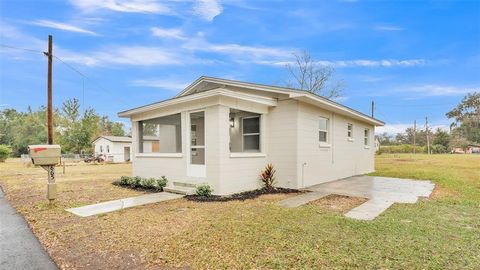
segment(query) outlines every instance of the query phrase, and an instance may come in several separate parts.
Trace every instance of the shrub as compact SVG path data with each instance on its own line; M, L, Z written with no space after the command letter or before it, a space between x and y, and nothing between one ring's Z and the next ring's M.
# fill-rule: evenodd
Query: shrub
M160 176L162 177L156 180L157 182L158 189L162 190L163 192L163 188L167 185L168 181L166 177L164 176Z
M269 163L270 164L267 164L265 168L260 174L260 179L263 183L264 187L267 189L273 189L275 183L276 177L275 175L276 171L274 168L273 164Z
M149 189L158 189L158 184L157 179L153 178L142 178L140 181L139 185L144 188Z
M130 178L132 177L125 176L121 176L120 181L119 179L119 184L122 185L129 185L130 182Z
M11 148L9 146L5 145L0 145L0 162L4 162L10 155L12 152Z
M444 145L438 144L436 144L431 146L431 152L435 154L440 154L447 153L447 149Z
M141 183L142 178L138 176L134 176L136 177L131 177L128 184L133 187L139 187L140 185L140 181Z
M197 186L196 193L196 195L201 196L208 197L212 195L213 190L209 185L205 184L203 185L201 185Z

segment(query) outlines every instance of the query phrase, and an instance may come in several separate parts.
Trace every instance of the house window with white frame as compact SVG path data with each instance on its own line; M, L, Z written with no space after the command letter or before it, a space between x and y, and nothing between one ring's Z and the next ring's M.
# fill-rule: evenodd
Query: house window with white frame
M244 152L260 152L260 116L252 116L250 117L246 117L242 118L242 128L243 144L243 148Z
M110 149L108 144L106 147L107 154L108 153L110 153Z
M175 114L149 119L138 122L138 153L182 153L182 142L181 113Z
M319 142L327 144L328 142L329 124L329 120L328 118L320 117L319 120Z
M347 133L348 139L351 139L349 140L353 139L353 124L349 123L347 125Z
M103 153L103 147L104 146L100 145L100 153Z
M370 130L367 128L365 128L364 131L364 144L365 146L369 146L369 142Z
M261 123L261 116L260 114L231 108L229 116L230 151L231 153L250 152L261 152L261 134L262 130Z

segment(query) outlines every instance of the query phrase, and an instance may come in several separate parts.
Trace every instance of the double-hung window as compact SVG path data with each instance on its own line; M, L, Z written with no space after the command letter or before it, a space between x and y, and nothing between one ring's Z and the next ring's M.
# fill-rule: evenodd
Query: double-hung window
M260 116L252 116L250 117L246 117L242 118L242 126L243 146L243 151L248 152L260 152Z
M364 131L364 145L367 146L369 145L369 136L370 130L367 128L365 128Z
M327 118L320 117L319 120L319 142L327 144L328 143L329 123L329 119Z
M347 133L348 139L353 139L353 124L349 123L347 125Z

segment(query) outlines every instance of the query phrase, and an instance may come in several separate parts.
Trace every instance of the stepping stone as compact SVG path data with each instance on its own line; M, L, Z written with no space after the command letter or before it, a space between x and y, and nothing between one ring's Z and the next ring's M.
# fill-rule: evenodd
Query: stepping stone
M346 213L345 216L353 219L362 220L373 220L379 215L391 206L395 202L381 199L371 199L366 202Z
M135 197L131 197L118 200L109 201L91 205L81 207L66 209L66 211L70 212L78 216L84 217L111 212L127 208L148 204L177 199L183 197L183 195L166 192L157 193L139 196Z

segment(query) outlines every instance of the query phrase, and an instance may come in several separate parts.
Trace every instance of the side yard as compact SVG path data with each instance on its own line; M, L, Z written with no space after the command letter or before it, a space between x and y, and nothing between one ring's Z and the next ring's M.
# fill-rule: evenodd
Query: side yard
M480 155L403 155L381 155L377 157L377 171L374 175L433 180L439 187L431 198L412 205L408 204L394 205L374 221L366 222L347 219L335 208L326 203L315 203L292 209L278 207L275 202L293 195L287 194L263 195L253 200L220 202L196 202L182 199L138 207L98 216L81 218L68 213L64 209L98 202L143 194L144 193L115 186L110 183L122 175L130 175L131 169L129 164L68 166L64 176L58 168L58 201L51 207L45 199L46 172L39 168L26 168L17 160L10 160L0 165L0 184L6 192L7 198L25 218L56 263L63 269L135 268L190 267L195 269L268 268L416 268L473 269L480 265Z

